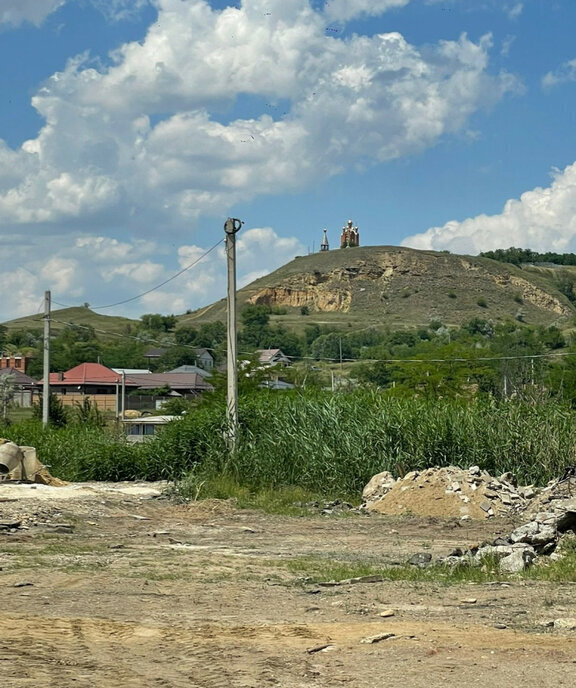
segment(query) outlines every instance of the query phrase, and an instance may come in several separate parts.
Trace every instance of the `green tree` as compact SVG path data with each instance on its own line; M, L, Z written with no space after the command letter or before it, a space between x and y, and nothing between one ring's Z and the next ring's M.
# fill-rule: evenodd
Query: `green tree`
M364 363L359 365L354 371L354 375L362 382L372 384L381 388L386 388L393 382L394 371L390 364L384 361L376 361L372 363Z
M141 316L140 320L144 329L159 333L172 331L176 327L177 319L175 315L164 316L160 314L146 314Z
M269 307L260 305L251 305L245 307L241 313L242 329L239 336L239 341L243 346L255 348L263 345L266 338L269 340L270 330L269 324L270 316L270 311Z
M199 333L195 328L188 326L183 326L175 330L174 336L175 342L180 345L194 345L198 337Z

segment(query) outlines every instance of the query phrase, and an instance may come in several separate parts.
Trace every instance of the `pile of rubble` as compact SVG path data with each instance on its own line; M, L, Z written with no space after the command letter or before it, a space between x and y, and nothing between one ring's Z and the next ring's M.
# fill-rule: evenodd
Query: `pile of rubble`
M567 469L561 477L550 481L545 487L538 491L538 495L532 502L530 506L530 511L535 512L548 510L559 502L566 501L570 501L576 498L576 469L573 467Z
M449 565L460 565L464 564L480 566L490 559L502 572L511 573L520 572L537 561L541 557L546 557L549 562L562 558L567 552L576 552L576 499L575 501L558 503L553 510L536 513L531 520L517 528L507 538L498 538L492 542L473 547L465 551L455 550L448 556L441 560L441 563ZM545 563L547 559L541 559L539 563Z
M410 515L445 517L459 517L463 519L480 519L522 512L527 509L530 501L536 497L537 491L533 486L519 487L512 473L506 473L497 478L475 466L466 469L450 466L443 468L432 468L421 471L413 471L397 480L388 472L382 472L372 478L363 491L364 508L369 511L390 515Z

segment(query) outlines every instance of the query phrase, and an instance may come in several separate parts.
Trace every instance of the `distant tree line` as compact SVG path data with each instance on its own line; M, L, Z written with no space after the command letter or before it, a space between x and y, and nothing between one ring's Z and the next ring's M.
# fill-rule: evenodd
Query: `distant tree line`
M576 254L572 253L559 253L551 252L541 253L528 249L511 247L507 249L498 249L493 251L481 252L479 256L488 258L502 262L509 263L519 266L524 263L549 263L563 265L576 266Z
M240 313L239 356L248 360L257 349L279 348L298 365L286 373L298 384L325 386L330 383L330 366L339 375L343 363L347 375L357 383L389 390L395 394L450 397L484 393L497 397L523 394L527 388L561 396L576 405L576 337L553 326L548 327L528 325L518 320L503 323L476 317L458 327L447 327L437 320L419 328L395 330L384 327L357 328L309 323L299 332L273 321L279 310L263 305L246 305ZM148 313L135 324L130 324L117 336L98 334L89 326L68 325L55 334L51 343L51 371L64 371L80 363L98 361L111 368L150 368L154 371L168 371L181 365L196 363L196 348L209 348L217 363L225 361L226 341L226 326L220 321L195 326L185 325L178 326L175 317ZM0 342L5 352L19 353L32 357L27 373L39 380L42 375L42 333L41 329L11 330L0 327ZM166 349L159 358L149 359L144 355L152 347ZM551 352L569 355L548 357Z

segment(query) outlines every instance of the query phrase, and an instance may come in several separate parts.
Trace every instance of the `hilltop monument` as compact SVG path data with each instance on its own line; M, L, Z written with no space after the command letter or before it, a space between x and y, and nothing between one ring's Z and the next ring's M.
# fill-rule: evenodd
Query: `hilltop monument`
M359 246L359 234L358 227L353 225L352 220L349 220L347 224L342 229L340 243L341 248L355 247Z
M327 230L328 229L324 228L323 233L323 239L321 243L320 250L321 251L328 251L329 249L329 243L327 237Z

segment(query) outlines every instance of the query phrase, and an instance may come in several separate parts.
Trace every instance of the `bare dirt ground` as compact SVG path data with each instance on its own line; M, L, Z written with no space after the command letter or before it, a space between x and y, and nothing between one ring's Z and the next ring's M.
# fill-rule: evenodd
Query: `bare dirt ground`
M492 686L576 686L576 632L552 630L541 625L547 620L576 617L576 585L518 581L504 583L444 585L440 583L384 582L324 587L307 579L308 571L329 562L402 563L416 551L444 555L455 546L463 547L511 530L511 521L493 520L478 522L374 515L287 517L237 510L225 501L181 505L154 497L154 486L89 486L79 489L0 485L0 643L0 684L4 687L118 687L257 688L277 685L284 688ZM360 641L381 633L395 634L375 644ZM393 610L394 616L381 617L383 610Z

